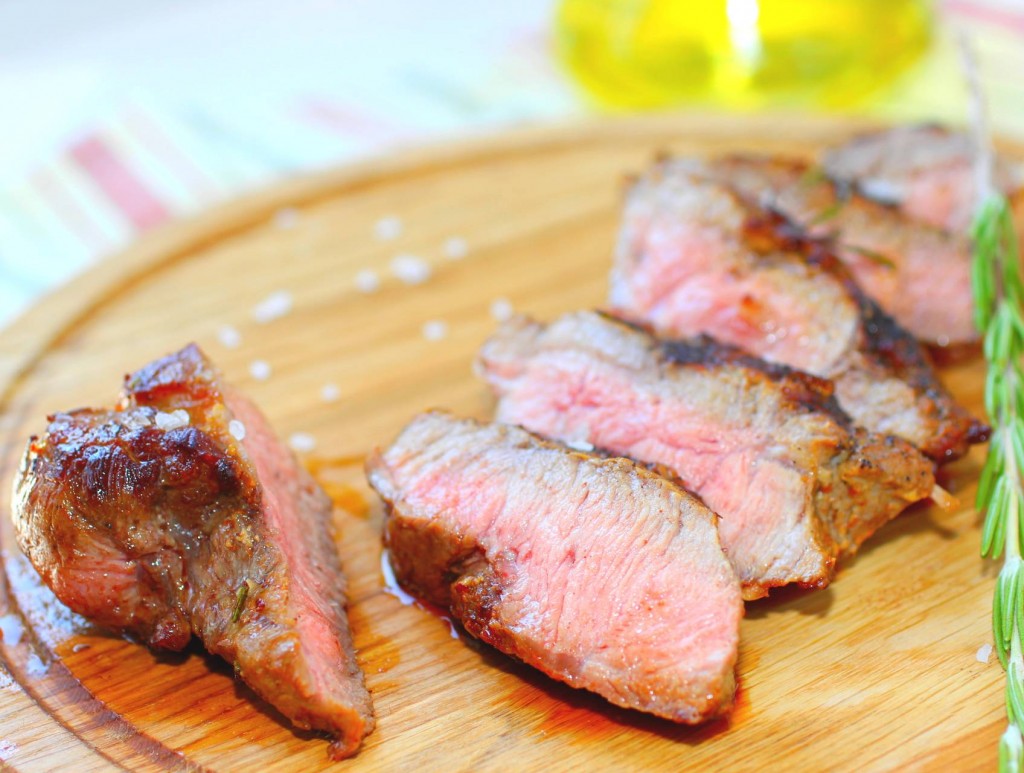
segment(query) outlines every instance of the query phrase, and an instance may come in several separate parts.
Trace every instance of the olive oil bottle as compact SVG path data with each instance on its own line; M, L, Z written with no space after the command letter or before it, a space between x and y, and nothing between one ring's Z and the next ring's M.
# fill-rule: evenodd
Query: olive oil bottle
M772 106L807 106L842 107L856 103L897 76L925 50L931 39L932 15L926 0L561 0L555 21L557 53L569 71L591 96L605 106L628 109L700 104L745 108Z

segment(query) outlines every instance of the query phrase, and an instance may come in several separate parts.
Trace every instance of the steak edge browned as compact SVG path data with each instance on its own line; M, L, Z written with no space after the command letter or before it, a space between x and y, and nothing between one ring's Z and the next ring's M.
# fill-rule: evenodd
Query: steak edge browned
M882 434L895 434L915 444L937 462L950 461L964 455L971 444L985 440L988 431L943 389L919 343L863 293L824 241L809 238L779 215L766 211L723 182L664 163L653 168L629 193L611 281L610 306L621 316L650 325L668 337L707 334L773 362L785 364L834 381L839 404L857 423Z
M897 207L910 218L934 227L961 234L967 233L978 201L977 182L974 167L975 152L968 134L933 124L916 124L862 133L824 153L821 161L825 173L840 186L851 187L868 198ZM993 160L994 186L1009 198L1018 222L1024 221L1024 167L1018 161L997 154Z
M15 483L13 514L19 545L58 598L72 609L106 626L136 634L153 647L180 651L195 634L209 651L226 658L249 686L299 727L323 730L335 737L330 753L339 758L353 753L374 725L370 698L357 665L344 610L346 588L336 552L331 501L275 437L257 408L227 385L197 347L191 345L128 376L122 400L114 411L82 410L50 416L47 433L30 441Z
M388 449L372 455L367 464L368 479L387 504L385 535L398 582L424 599L449 609L474 636L572 686L594 691L613 703L681 722L694 723L722 714L732 703L741 603L738 581L720 547L713 513L682 489L625 459L601 459L543 441L516 427L462 420L435 411L413 419Z
M842 260L865 293L916 338L944 347L968 345L977 340L970 283L970 245L965 233L950 233L909 218L897 210L866 198L847 187L833 184L821 169L799 159L750 155L739 155L707 160L683 159L666 162L666 168L700 174L724 183L764 207L780 213L815 236L833 239L833 253Z
M833 399L829 382L762 361L708 340L661 341L634 327L595 312L575 312L544 325L521 317L505 323L481 349L477 367L498 396L497 419L564 442L582 442L662 468L698 495L722 517L719 526L722 543L740 578L746 599L764 597L770 588L792 583L822 588L832 579L836 561L853 553L874 531L912 503L928 497L935 485L931 462L909 444L892 437L880 437L852 425Z

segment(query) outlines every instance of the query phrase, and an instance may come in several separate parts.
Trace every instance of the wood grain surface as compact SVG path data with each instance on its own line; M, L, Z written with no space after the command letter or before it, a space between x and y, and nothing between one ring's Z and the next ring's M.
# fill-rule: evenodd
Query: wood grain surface
M197 649L163 656L88 624L55 601L13 544L8 491L24 443L53 410L113 403L123 374L194 339L261 406L281 435L309 433L317 446L301 455L338 502L339 546L351 586L350 620L379 721L358 757L335 765L340 770L502 771L507 770L992 770L1003 722L1002 673L995 658L982 664L975 654L989 640L989 602L996 568L978 558L978 519L971 506L982 450L945 470L944 483L964 504L950 513L917 506L879 532L823 592L782 591L749 606L742 626L737 707L728 719L691 729L616 708L553 681L453 631L444 620L389 593L381 574L380 507L362 478L362 458L374 445L386 443L415 412L434 406L485 418L493 406L487 390L471 373L472 354L494 326L490 307L498 298L541 318L603 302L622 181L662 149L703 152L757 150L808 153L853 131L849 122L786 118L663 117L520 133L381 160L284 185L164 230L43 300L0 337L0 659L0 761L19 770L196 769L309 771L329 766L323 738L297 731L232 677L230 667ZM980 411L982 365L975 360L943 371L943 378L965 403ZM394 278L388 264L403 252L421 257L433 268L429 281L413 287ZM287 316L261 325L250 315L254 306L277 289L291 292L295 307ZM376 238L373 224L387 215L402 219L402 234L389 242ZM382 286L372 295L356 290L355 276L362 270L378 271ZM241 346L227 349L217 335L224 324L241 331ZM460 260L445 256L445 241L464 238L468 252ZM448 326L442 340L427 340L422 327L435 320ZM249 375L252 361L267 361L273 373L264 381ZM331 403L320 395L325 384L336 384L341 396Z

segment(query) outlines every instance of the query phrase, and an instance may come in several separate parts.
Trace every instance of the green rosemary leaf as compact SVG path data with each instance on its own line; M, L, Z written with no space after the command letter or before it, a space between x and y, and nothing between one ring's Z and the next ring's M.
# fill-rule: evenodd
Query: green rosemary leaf
M993 442L991 451L986 458L980 478L978 490L974 506L980 511L986 509L990 501L995 479L1003 473L1002 465L1003 461L1001 447Z
M844 244L844 248L861 256L880 266L893 270L897 268L893 260L883 254L869 248L856 245Z
M1008 687L1007 692L1012 712L1011 721L1019 727L1024 721L1024 683L1021 676L1021 666L1018 660L1011 660L1010 666L1007 670L1007 681Z
M1005 773L1020 773L1020 761L1024 755L1024 740L1017 725L1011 723L1002 735L999 746L999 770Z
M238 588L236 592L236 603L231 618L231 623L236 623L239 619L243 610L248 595L249 589L248 582L243 582Z
M806 222L806 227L810 228L833 219L838 215L844 203L838 199L830 205L817 213Z

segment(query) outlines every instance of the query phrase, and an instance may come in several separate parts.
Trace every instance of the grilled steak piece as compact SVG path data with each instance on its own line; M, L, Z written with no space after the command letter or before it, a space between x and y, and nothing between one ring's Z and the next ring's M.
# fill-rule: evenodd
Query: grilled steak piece
M708 161L685 159L666 163L659 176L670 177L674 171L703 174L723 182L765 207L779 212L817 237L835 237L836 255L846 264L863 290L903 327L925 342L943 346L968 344L976 340L970 280L970 246L965 235L946 232L911 220L898 211L833 184L822 171L802 161L765 157L729 157Z
M769 588L794 583L823 588L833 577L836 560L853 553L868 536L914 501L928 497L935 484L931 463L909 444L894 437L882 437L852 426L831 397L831 383L779 366L773 366L710 340L662 341L636 328L594 312L569 313L547 326L519 317L505 323L481 350L477 368L498 395L497 419L566 442L581 442L666 469L721 516L719 530L723 546L741 580L746 600L766 595Z
M355 751L373 726L371 703L356 662L344 609L344 581L335 547L331 501L277 439L261 414L248 400L227 386L197 347L191 345L126 377L124 396L114 411L84 409L52 416L45 436L31 438L16 481L13 512L19 545L50 588L71 609L109 627L134 633L156 648L181 650L195 634L209 651L226 658L249 686L299 727L320 729L336 737L331 752L337 759Z
M897 206L910 218L954 233L966 233L971 223L978 196L973 166L973 150L970 137L933 124L903 126L863 134L825 153L822 165L828 176L841 185L845 185L878 202ZM1024 214L1024 166L1005 157L996 157L994 172L996 186L1013 199L1019 222Z
M778 215L759 208L723 182L669 166L659 166L635 185L628 198L611 282L610 305L619 315L652 325L661 335L685 337L707 334L773 362L784 364L836 382L836 396L844 411L867 429L908 439L936 461L948 461L963 455L971 443L983 441L987 430L952 399L938 381L919 344L865 296L824 242L808 238Z
M715 525L716 516L695 498L668 481L624 459L602 459L542 441L517 427L480 423L434 412L415 417L388 450L369 458L368 479L388 505L385 536L398 580L410 591L431 602L450 609L472 635L570 685L594 691L613 703L688 724L723 714L731 705L742 604L738 580L722 551Z

